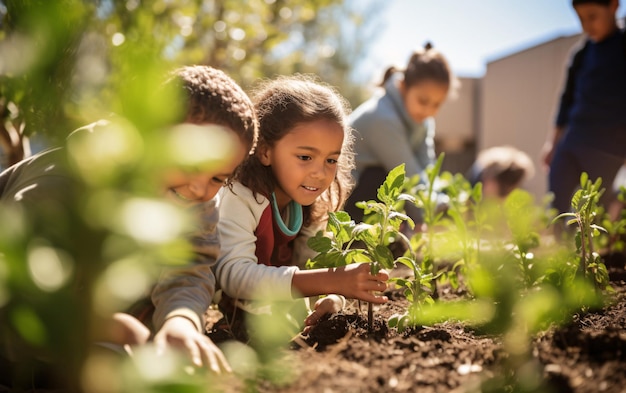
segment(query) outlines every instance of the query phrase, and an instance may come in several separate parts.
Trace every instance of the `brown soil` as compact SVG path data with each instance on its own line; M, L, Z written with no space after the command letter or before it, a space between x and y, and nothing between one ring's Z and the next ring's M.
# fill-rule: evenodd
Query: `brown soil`
M593 393L598 392L626 392L626 275L624 269L624 258L607 263L615 293L611 304L603 309L574 317L567 325L554 328L535 337L532 343L532 358L526 368L535 367L537 374L524 374L524 368L517 370L517 390L506 388L496 377L505 375L503 366L510 361L510 356L503 350L499 337L483 335L459 323L443 323L428 327L417 328L403 333L387 327L386 321L389 316L405 309L406 301L398 292L389 292L390 300L387 304L375 307L376 322L373 329L368 330L365 306L360 312L354 303L341 314L335 315L321 323L307 335L295 341L285 360L294 374L283 384L259 381L253 389L259 392L301 393L306 392L463 392L512 391ZM533 382L532 375L538 375L541 380Z

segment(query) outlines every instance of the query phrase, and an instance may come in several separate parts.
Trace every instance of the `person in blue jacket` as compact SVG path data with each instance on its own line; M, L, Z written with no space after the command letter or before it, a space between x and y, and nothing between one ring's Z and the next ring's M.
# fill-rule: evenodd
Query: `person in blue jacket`
M616 14L619 4L619 0L573 0L572 4L586 36L582 47L575 52L568 67L566 83L560 99L554 132L549 136L544 146L544 162L549 168L549 191L554 194L553 206L559 213L571 211L571 197L578 187L582 172L586 172L591 180L601 178L605 191L600 202L606 209L616 197L611 185L626 156L626 55L624 51L624 30L617 25Z
M412 54L404 70L399 70L392 66L386 70L381 85L384 89L356 108L351 115L350 123L356 132L355 148L356 160L355 179L358 184L346 203L345 209L356 222L363 221L363 210L354 206L357 201L375 200L378 188L384 181L388 172L400 164L404 163L407 178L418 174L423 181L425 168L435 161L434 137L435 129L434 117L457 83L444 56L428 42L424 47L417 50ZM416 221L420 221L419 211L408 203L405 207L409 215Z

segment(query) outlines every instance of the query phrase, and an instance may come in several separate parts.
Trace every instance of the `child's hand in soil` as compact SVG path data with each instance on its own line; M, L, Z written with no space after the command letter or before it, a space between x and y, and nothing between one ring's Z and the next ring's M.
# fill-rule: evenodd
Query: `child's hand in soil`
M341 296L332 294L325 297L318 299L314 305L314 310L305 320L305 327L303 331L303 334L307 335L311 328L319 322L322 317L328 314L332 314L337 313L341 311L345 305L345 299Z
M334 269L336 277L339 281L338 286L339 290L331 293L339 293L347 298L354 299L358 299L368 302L378 304L386 303L388 300L386 296L379 293L387 289L387 280L389 280L389 273L382 268L375 276L370 273L371 268L369 263L357 263L335 268Z
M161 353L171 346L183 351L191 360L194 365L199 367L203 366L216 373L227 372L233 372L221 350L205 335L199 331L191 320L183 317L174 317L167 320L159 331L155 336L154 341L157 349L157 353Z

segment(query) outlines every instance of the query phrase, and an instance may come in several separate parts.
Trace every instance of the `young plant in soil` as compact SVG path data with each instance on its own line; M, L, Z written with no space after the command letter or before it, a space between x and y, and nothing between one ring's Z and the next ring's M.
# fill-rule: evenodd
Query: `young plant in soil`
M426 210L432 210L430 217L436 218L429 221L427 233L430 244L428 249L431 253L428 258L433 259L433 266L438 269L439 282L448 282L455 290L460 286L459 278L463 276L467 268L476 262L480 249L480 236L485 225L486 217L485 211L481 208L482 194L482 183L478 183L472 188L469 183L461 174L452 174L448 172L439 172L439 165L431 169L435 173L429 173L429 181L433 184L436 178L439 183L439 192L447 197L445 212L438 206L424 204ZM453 265L439 263L435 263L436 258L445 261L450 261ZM412 240L420 239L420 234L416 234ZM418 200L426 200L422 195Z
M575 242L579 260L578 270L577 273L594 284L595 288L600 291L607 289L609 286L609 280L608 273L601 256L595 249L595 244L594 239L598 238L602 232L607 233L606 229L595 223L602 217L603 211L598 202L604 191L601 187L602 180L600 177L593 183L589 178L587 173L583 172L580 178L580 183L581 187L574 195L571 202L572 212L563 213L554 218L555 222L563 218L571 217L566 224L568 225L575 225L576 229L575 238Z
M500 375L488 380L483 387L485 391L499 391L503 389L539 389L541 368L534 360L530 351L532 338L538 332L570 320L574 314L591 306L603 304L602 290L609 288L606 269L594 250L593 238L597 240L603 229L594 223L603 212L598 203L601 180L591 183L585 175L581 178L582 189L572 198L573 212L558 217L572 217L568 224L577 224L576 254L568 249L541 245L541 233L546 231L544 216L527 192L518 190L509 195L505 201L483 201L480 183L472 189L462 177L440 172L442 156L436 165L428 169L426 182L416 185L417 179L405 179L403 165L392 170L378 192L378 201L363 202L358 205L365 210L367 222L356 224L345 211L331 214L326 233L319 232L308 245L319 254L309 262L309 267L328 267L371 261L373 273L382 268L391 269L397 262L409 266L415 279L394 278L395 283L402 288L410 304L405 313L393 316L388 325L403 330L410 326L427 325L450 319L461 321L484 332L502 337L504 351L508 354ZM444 277L455 282L457 268L469 291L467 299L455 302L433 301L431 284L434 277L435 258L445 254L440 249L451 245L457 258ZM401 209L406 200L423 209L426 232L416 232L409 241L401 227L403 223L413 229L413 222ZM442 188L449 198L446 212L437 211L434 180L445 183ZM395 241L409 246L404 255L395 259L390 247ZM617 222L615 232L625 224ZM412 194L404 193L405 189L416 190ZM372 314L368 315L371 327Z
M443 272L437 273L435 267L435 259L434 240L451 204L456 206L457 197L462 194L460 184L468 184L461 176L453 176L447 172L442 175L441 169L445 155L441 154L434 165L428 167L425 171L425 178L422 183L417 175L405 182L404 188L412 198L404 198L413 202L421 211L423 215L423 226L411 236L407 249L403 256L396 261L410 268L413 274L411 278L394 278L393 280L397 286L404 289L404 295L410 303L408 309L402 314L393 315L389 320L389 327L395 327L400 331L404 331L407 327L416 326L424 305L432 304L437 293L436 282ZM449 271L445 275L451 280L455 280L456 275ZM441 191L443 184L447 185L445 193Z
M502 373L486 382L482 391L501 391L506 388L533 391L540 389L541 367L534 361L530 351L532 338L535 334L548 328L569 321L574 314L591 306L601 305L603 301L600 291L593 288L600 283L606 268L594 255L587 255L585 259L592 268L590 274L577 274L582 246L577 249L578 256L569 249L545 246L541 247L541 234L544 230L541 210L526 191L516 190L503 201L494 203L480 202L472 210L480 212L489 212L481 225L473 224L453 211L448 212L463 235L459 238L472 238L472 234L466 235L467 228L482 228L481 236L476 236L476 243L466 242L481 247L481 252L473 254L471 249L462 255L478 255L464 272L464 278L469 290L470 299L458 303L456 309L443 302L437 302L422 315L421 323L426 324L446 319L456 319L477 327L481 331L502 337L504 350L508 355L502 365ZM592 218L601 214L601 209L596 205L599 194L599 182L593 184L584 177L582 190L572 200L574 223L581 224L577 240L577 244L586 244L586 253L592 252L591 236L597 236L602 233ZM472 305L483 312L482 318L472 320L462 311Z
M429 286L432 279L432 274L424 274L414 254L395 258L390 248L391 244L399 241L409 246L410 241L400 230L403 223L414 229L414 221L396 207L407 201L414 203L413 197L402 192L405 181L404 163L390 171L377 193L378 201L358 202L357 206L363 208L368 216L367 223L355 223L347 213L342 211L330 214L325 234L321 231L308 241L308 246L319 253L307 263L307 268L332 267L344 266L351 263L371 262L371 270L374 275L381 269L393 269L396 263L401 263L412 269L415 279L407 280L396 278L392 279L399 285L406 288L405 295L414 304L432 301L429 291L424 288ZM368 304L368 321L370 328L373 323L372 305Z

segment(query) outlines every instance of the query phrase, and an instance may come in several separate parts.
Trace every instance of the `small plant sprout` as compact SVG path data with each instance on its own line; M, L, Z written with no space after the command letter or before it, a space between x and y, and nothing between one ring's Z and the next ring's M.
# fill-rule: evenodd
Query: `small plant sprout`
M540 241L540 235L536 230L540 215L536 210L532 196L528 192L518 189L513 191L507 197L503 206L503 212L510 232L512 237L512 251L514 256L518 263L521 279L524 283L525 287L529 288L535 284L539 276L535 269L533 249L539 247Z
M308 245L319 254L307 262L307 267L311 268L344 266L351 263L370 262L373 275L382 269L393 269L397 263L401 263L411 268L415 275L417 283L402 279L393 279L398 284L406 288L407 297L415 302L430 299L430 296L423 293L422 284L431 282L432 276L422 276L420 267L416 263L414 255L395 258L390 248L390 244L397 241L401 241L408 245L410 240L401 232L401 226L403 222L413 228L414 224L411 218L396 208L405 201L414 202L410 195L402 193L405 180L405 174L404 163L389 172L383 184L379 187L377 195L379 201L358 202L357 206L364 209L368 222L356 224L345 211L330 213L326 233L319 232L309 240ZM368 307L368 321L371 327L373 320L371 303Z
M442 152L434 165L425 169L426 179L425 184L418 183L410 194L414 196L415 204L422 209L427 233L429 241L425 242L424 254L421 263L421 267L424 272L432 273L434 269L434 255L432 238L434 238L435 229L444 215L444 209L440 209L440 202L435 188L435 184L440 173L445 155ZM415 240L419 242L423 236L419 231Z
M438 254L447 253L440 258L454 262L451 267L437 266L441 270L439 281L449 283L455 290L460 286L459 277L464 276L468 267L476 263L480 249L480 234L484 227L485 215L481 209L482 193L482 183L478 183L472 188L469 183L462 175L458 174L453 175L448 172L443 172L440 176L439 180L442 185L442 190L449 197L446 211L445 220L441 220L445 227L439 235L438 239L431 237L431 241L435 244L433 248L438 250Z
M406 309L390 317L388 326L402 332L409 328L451 320L462 321L484 332L502 337L503 348L508 355L502 366L504 378L487 378L485 383L497 391L527 391L540 389L541 368L533 357L531 349L534 335L547 328L567 322L579 311L602 304L604 291L611 290L607 270L598 252L598 245L618 245L626 230L626 210L621 210L621 220L610 221L597 203L602 194L601 179L591 182L586 173L581 176L581 189L575 193L571 202L572 212L562 214L551 220L555 213L548 213L545 206L536 206L532 194L520 189L514 190L504 199L483 198L481 182L472 187L463 176L441 171L444 155L440 155L435 165L428 167L421 182L418 175L407 180L403 164L393 169L378 190L377 201L364 201L356 203L365 213L364 222L356 224L346 212L330 213L326 233L320 232L307 243L318 254L308 262L308 267L335 267L352 263L369 262L373 273L403 264L411 270L412 276L389 279L402 291L409 304ZM550 221L555 222L568 217L567 225L575 225L576 249L540 244ZM435 298L437 281L447 280L453 288L458 288L461 278L468 292L466 299L450 302ZM422 210L423 225L415 230L415 223L404 211L407 202ZM403 245L403 255L397 256L392 250L394 243ZM372 328L371 303L368 308L368 321ZM626 190L622 190L619 202L626 200ZM611 228L608 232L598 222ZM447 199L442 207L442 195Z
M590 180L587 173L583 172L580 178L580 183L581 187L574 195L571 202L572 212L562 213L555 218L553 223L562 218L571 217L566 224L576 226L575 242L578 255L580 259L578 267L578 274L593 282L596 289L601 291L609 288L609 279L606 267L602 261L600 254L595 251L594 246L594 237L598 237L602 231L606 233L606 229L596 224L596 220L601 216L602 210L598 204L600 198L604 191L601 187L602 179L598 178L594 183Z
M614 253L624 252L626 248L626 207L626 187L622 186L618 192L617 199L613 204L611 213L607 214L602 221L602 225L607 231L607 235L599 245L606 249L606 253L610 256Z

